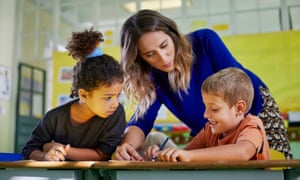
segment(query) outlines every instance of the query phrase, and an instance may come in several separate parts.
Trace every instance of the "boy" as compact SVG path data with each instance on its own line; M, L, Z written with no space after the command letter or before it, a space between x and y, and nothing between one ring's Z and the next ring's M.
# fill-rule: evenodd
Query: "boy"
M168 148L158 153L157 158L161 161L197 161L220 160L266 160L270 159L270 151L263 124L261 120L257 117L247 113L251 106L254 94L252 84L250 78L241 70L237 68L226 68L208 77L203 83L201 88L201 92L203 96L203 101L205 105L205 111L204 116L208 121L205 126L187 145L184 150L175 148Z

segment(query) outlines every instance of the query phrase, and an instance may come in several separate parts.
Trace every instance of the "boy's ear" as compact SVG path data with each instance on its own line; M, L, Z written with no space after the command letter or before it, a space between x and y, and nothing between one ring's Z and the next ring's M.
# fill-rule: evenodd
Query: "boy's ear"
M244 100L240 100L236 103L236 107L237 115L241 115L244 114L247 108L246 106L247 106L245 101Z

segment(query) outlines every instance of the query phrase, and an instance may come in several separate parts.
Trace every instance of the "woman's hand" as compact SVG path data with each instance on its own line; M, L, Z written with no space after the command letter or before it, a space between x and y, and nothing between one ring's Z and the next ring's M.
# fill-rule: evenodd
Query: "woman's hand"
M157 145L153 145L149 147L147 147L149 148L145 150L144 153L145 160L149 161L154 160L158 159L157 158L157 156L159 152L159 146Z
M126 160L131 161L129 160L136 161L144 161L144 160L138 153L133 146L127 143L124 143L117 147L117 148L115 152L112 157L112 159L119 160Z

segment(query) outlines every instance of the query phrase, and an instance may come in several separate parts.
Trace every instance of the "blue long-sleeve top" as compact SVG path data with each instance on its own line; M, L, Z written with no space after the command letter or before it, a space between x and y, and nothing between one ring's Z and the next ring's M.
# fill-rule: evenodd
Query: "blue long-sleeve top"
M188 34L188 38L192 46L193 52L193 64L191 70L191 77L188 94L180 90L180 95L172 90L168 81L168 74L154 68L153 67L150 75L156 89L157 97L153 104L148 109L144 116L136 120L132 117L129 122L128 126L134 125L138 127L147 135L153 127L158 111L163 103L177 118L191 129L191 135L194 136L202 129L207 121L204 116L205 107L202 100L201 89L201 85L206 78L216 72L224 68L231 67L238 67L245 71L251 79L253 84L255 93L253 103L249 113L256 115L262 110L263 100L260 94L259 88L260 86L267 88L265 84L252 72L245 68L234 58L221 39L215 32L209 29L202 29Z

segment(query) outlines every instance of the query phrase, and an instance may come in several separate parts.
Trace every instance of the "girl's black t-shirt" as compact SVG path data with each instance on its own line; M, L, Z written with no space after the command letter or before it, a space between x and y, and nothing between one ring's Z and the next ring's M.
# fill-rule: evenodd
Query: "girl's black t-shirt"
M29 138L25 144L22 151L23 159L28 159L32 151L37 150L42 150L44 144L53 141L63 144L70 144L71 147L84 148L98 149L103 153L111 155L119 144L121 142L122 136L126 127L125 112L123 106L120 104L116 111L110 116L106 118L102 118L98 116L94 116L88 121L86 123L74 126L71 122L71 118L70 113L71 104L79 100L77 99L57 107L47 112L43 118L39 121L33 130Z

